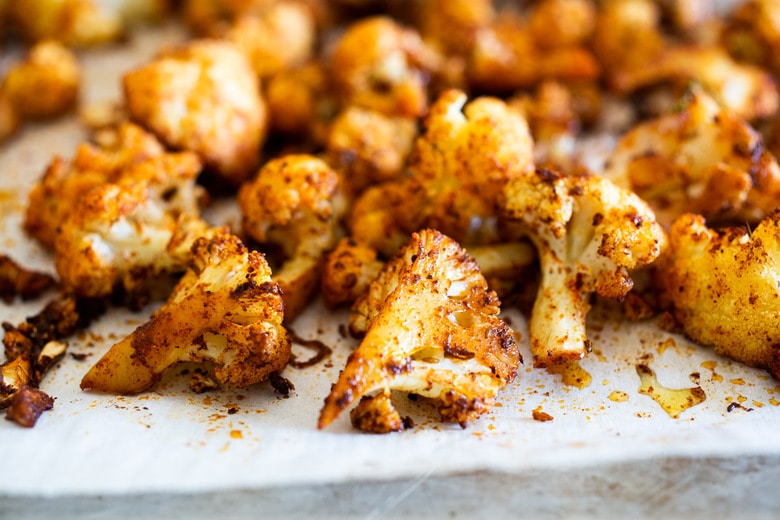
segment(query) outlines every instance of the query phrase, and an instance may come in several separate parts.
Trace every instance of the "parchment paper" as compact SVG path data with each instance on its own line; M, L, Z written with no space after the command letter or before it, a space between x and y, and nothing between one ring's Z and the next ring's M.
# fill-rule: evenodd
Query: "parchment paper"
M747 368L658 328L655 323L632 324L610 317L610 313L595 309L588 324L595 351L580 364L593 381L582 389L565 384L559 376L532 368L524 319L515 309L506 310L513 327L522 334L522 352L527 362L516 381L500 396L500 406L467 428L437 423L434 407L400 397L404 410L416 422L413 430L381 436L353 432L346 415L324 432L315 429L319 409L355 341L338 333L347 313L329 314L318 302L291 326L303 338L318 338L335 350L329 361L303 370L288 368L284 374L296 387L290 398L279 397L266 385L242 391L222 390L197 396L187 388L183 368L174 369L154 390L136 397L116 397L80 391L79 379L108 347L145 320L152 308L137 314L116 310L99 319L88 332L70 340L69 352L89 355L83 362L68 356L45 378L41 388L56 398L55 408L44 414L31 431L0 420L0 441L5 476L0 481L0 494L53 496L179 492L188 493L309 484L440 476L481 470L520 475L533 471L622 463L650 458L764 455L780 455L780 386L763 371ZM53 272L52 259L19 231L28 190L55 153L69 158L85 134L75 118L25 128L21 135L0 149L0 249L26 265ZM165 26L136 34L127 45L85 52L85 101L119 99L118 78L121 72L143 62L162 45L182 37L180 30ZM655 370L662 386L688 389L699 384L706 394L706 401L673 419L650 398L638 392L640 381L635 368L640 361ZM0 306L2 320L16 323L39 310L44 300ZM544 423L531 418L536 408L554 418ZM297 346L295 351L304 358L307 350ZM743 405L726 411L735 400Z

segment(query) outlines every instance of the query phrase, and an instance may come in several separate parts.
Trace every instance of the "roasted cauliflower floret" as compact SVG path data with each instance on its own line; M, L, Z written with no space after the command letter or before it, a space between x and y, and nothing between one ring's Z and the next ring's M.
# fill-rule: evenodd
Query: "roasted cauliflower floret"
M299 68L281 71L269 79L265 92L269 113L269 119L272 132L311 138L315 143L322 143L327 139L327 126L337 111L337 103L330 91L327 75L322 65L318 62L310 62Z
M749 0L740 3L727 17L726 24L721 37L722 42L729 52L739 60L763 66L777 74L780 70L780 0Z
M608 161L603 175L618 184L634 191L653 207L660 222L667 226L680 215L690 212L701 214L713 222L749 222L755 224L777 207L780 200L780 168L776 160L764 147L761 135L730 110L722 108L711 98L699 89L695 89L691 94L685 107L678 111L638 125L621 138Z
M85 194L93 188L104 183L118 181L127 169L133 165L164 154L164 148L155 137L134 124L122 124L116 134L117 140L109 147L99 147L89 143L82 143L77 149L74 157L70 163L61 158L55 156L47 168L42 178L30 191L24 225L26 231L46 248L53 249L58 228Z
M519 225L521 233L527 236L536 246L541 266L542 278L529 323L531 349L536 366L544 367L583 357L589 349L585 321L591 293L620 300L633 286L629 271L651 263L658 257L665 242L665 235L649 206L632 192L619 188L609 181L595 176L567 177L552 171L540 170L535 174L512 181L506 187L503 208L505 218Z
M553 79L565 81L586 80L596 79L600 74L600 66L589 50L582 45L569 45L544 48L536 41L533 33L524 23L510 15L499 17L498 21L477 31L475 46L468 57L467 76L469 84L481 91L507 93L533 86L542 80Z
M261 14L243 16L237 19L227 31L225 38L234 43L248 58L254 70L259 77L264 78L275 74L282 70L301 65L311 57L316 40L316 29L313 14L305 5L298 2L281 1L271 6Z
M170 147L192 151L200 155L206 165L228 182L237 185L254 173L259 160L260 150L266 134L266 106L260 92L257 78L244 55L228 42L197 40L161 54L150 63L126 74L123 81L127 109L131 118L154 133Z
M231 387L244 388L267 379L271 373L280 371L289 360L291 342L283 325L284 307L279 286L271 280L269 267L261 253L248 251L238 238L224 232L211 238L200 237L193 245L191 267L175 288L167 302L151 316L150 320L121 341L115 344L82 379L81 389L121 394L135 394L147 389L160 379L165 369L181 361L214 363L216 380Z
M422 225L440 230L460 243L468 245L495 241L496 229L495 203L504 186L509 180L521 177L533 171L533 141L525 118L498 99L482 96L466 104L467 94L456 90L448 90L441 94L431 109L424 122L425 132L417 139L409 167L413 181L422 185L428 200L426 217Z
M733 111L743 118L750 121L771 115L778 109L779 102L776 84L771 75L762 69L750 64L740 63L731 58L726 51L718 47L694 46L671 46L662 51L657 57L648 60L640 66L615 72L611 77L612 85L621 93L630 93L644 87L665 83L686 85L692 81L698 83L723 106Z
M412 119L386 116L381 113L355 107L350 107L339 115L331 125L327 145L327 154L328 162L343 174L346 182L352 190L359 191L370 185L400 178L417 134L417 123Z
M194 220L205 234L210 228L198 218L197 191L194 181L200 170L200 162L194 154L185 152L180 154L166 154L132 166L118 182L101 184L87 192L62 224L58 232L55 244L55 264L64 290L83 297L109 296L118 285L131 295L140 291L145 283L164 274L183 271L186 266L186 255L167 248L179 228L187 229L190 225L182 221ZM190 244L183 244L186 250Z
M596 16L596 6L592 0L543 0L538 2L532 7L528 16L529 29L536 44L540 47L545 49L577 45L586 41L594 31Z
M39 119L56 117L73 108L78 98L80 83L80 67L75 55L60 43L50 40L40 42L31 48L23 60L11 66L2 84L2 90L18 115L24 118L34 118Z
M403 425L389 401L391 390L409 392L439 400L441 419L464 426L492 407L499 390L514 379L521 360L512 330L498 317L499 303L495 294L489 291L476 263L451 239L434 230L424 230L412 235L411 241L383 270L357 305L356 314L365 327L365 335L358 349L349 356L346 366L326 399L317 425L321 429L327 427L345 408L360 400L352 414L353 424L380 433L401 429Z
M339 221L345 210L346 203L341 191L339 177L324 161L308 155L289 155L268 162L260 171L255 179L241 187L238 197L244 232L262 244L272 244L280 247L286 258L284 262L274 273L274 279L282 289L285 301L286 319L292 319L302 310L318 287L321 268L327 251L335 246L340 237Z
M424 115L428 105L427 84L431 72L441 67L440 57L425 45L416 30L404 27L387 17L375 17L361 20L351 25L336 43L329 60L329 68L337 96L343 106L353 105L377 111L390 116L417 117Z
M466 55L470 52L475 42L477 32L480 28L488 26L495 18L495 11L492 0L426 0L420 3L419 24L423 37L436 43L446 52L450 54Z
M21 122L21 118L8 98L0 88L0 144L12 136L19 129Z
M658 283L664 297L671 305L672 313L689 337L700 344L714 347L715 351L752 366L766 368L776 378L780 378L780 268L777 251L780 247L780 213L774 212L752 230L742 227L734 227L717 230L709 229L701 215L685 214L673 223L669 235L669 248L657 265Z
M70 46L89 46L116 40L123 34L122 21L118 14L108 9L106 3L93 0L8 0L9 15L14 25L27 40L38 41L45 39L54 39Z
M384 262L379 259L376 250L349 238L343 238L327 256L323 269L321 281L321 291L326 304L330 309L343 304L351 304L363 295L384 266Z

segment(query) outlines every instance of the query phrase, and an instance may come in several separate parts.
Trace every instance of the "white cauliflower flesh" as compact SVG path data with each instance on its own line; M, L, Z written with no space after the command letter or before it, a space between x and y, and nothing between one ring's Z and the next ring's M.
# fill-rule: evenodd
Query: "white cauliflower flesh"
M608 180L596 176L567 177L552 171L540 170L534 175L508 183L505 191L504 214L509 221L519 224L521 233L527 236L536 246L542 270L541 284L533 309L529 325L534 365L544 367L583 357L589 349L585 323L591 293L620 300L633 286L629 271L646 265L657 259L665 242L665 235L648 205L634 194L616 186Z
M381 433L402 429L404 424L390 402L391 390L403 391L439 400L441 419L465 425L489 409L500 389L513 380L521 360L512 330L497 316L500 310L497 296L487 289L487 284L476 263L455 241L436 231L424 230L412 235L411 241L384 268L355 307L359 322L364 324L365 335L358 349L351 354L346 365L325 401L318 424L319 429L327 427L342 411L356 401L361 400L351 413L353 425L362 430ZM353 323L353 330L361 328Z
M165 369L181 361L215 364L215 376L219 382L234 387L243 388L267 379L271 373L281 370L290 358L290 339L283 325L284 306L278 285L271 280L269 267L262 254L248 251L236 236L225 233L210 239L198 238L192 248L193 256L192 267L181 280L166 303L154 313L149 321L112 347L84 377L81 383L82 388L117 394L134 394L146 390L160 379Z
M147 282L162 274L183 271L186 266L178 255L170 254L168 249L169 243L184 220L192 220L199 223L204 233L209 227L197 217L197 189L194 178L200 170L200 162L192 153L159 156L132 166L119 182L101 184L89 191L60 227L55 242L55 264L65 291L84 297L98 297L110 295L115 288L121 285L130 295L138 290Z

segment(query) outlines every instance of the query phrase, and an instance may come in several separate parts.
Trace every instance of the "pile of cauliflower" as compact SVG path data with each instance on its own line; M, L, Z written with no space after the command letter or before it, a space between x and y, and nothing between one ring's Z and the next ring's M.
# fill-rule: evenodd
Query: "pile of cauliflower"
M403 22L392 16L395 2L300 0L186 0L179 10L194 39L166 49L122 78L122 107L69 159L55 157L30 194L24 230L53 254L62 293L80 298L121 298L130 307L165 299L148 322L114 345L83 378L81 388L128 395L149 389L178 361L202 363L217 383L241 388L277 377L291 359L289 325L320 293L327 307L350 306L349 332L360 340L326 398L317 427L326 428L347 408L356 429L383 434L410 426L393 405L400 393L436 400L442 420L465 426L489 410L521 367L519 337L501 317L501 299L533 290L528 339L534 367L551 367L583 358L591 349L586 316L598 298L625 300L639 271L656 281L640 295L659 313L666 312L695 341L780 377L780 265L775 265L780 225L780 119L774 55L780 55L780 0L748 0L722 19L710 0L540 0L524 8L488 0L423 0L409 5ZM50 117L68 110L77 101L78 67L68 48L115 39L131 20L158 17L175 9L163 1L141 3L135 12L105 13L92 1L31 2L42 15L33 18L13 1L0 3L0 26L15 26L34 45L20 72L10 71L0 90L0 140L14 129L17 108L24 117ZM234 197L240 216L231 227L206 220L201 211L211 200ZM23 100L37 74L49 74L51 99ZM594 135L620 136L605 158L588 149Z

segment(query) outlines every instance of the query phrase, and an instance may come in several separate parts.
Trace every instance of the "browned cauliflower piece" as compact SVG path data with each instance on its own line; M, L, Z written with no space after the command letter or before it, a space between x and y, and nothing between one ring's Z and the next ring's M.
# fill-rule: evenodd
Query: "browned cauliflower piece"
M646 66L649 61L656 58L664 48L666 43L660 27L661 12L658 4L652 0L614 0L600 3L593 35L592 47L608 79L614 75L628 70L632 71Z
M427 84L431 73L441 67L441 57L425 45L416 31L401 25L387 17L374 17L361 20L351 25L335 44L328 61L328 65L337 97L343 106L353 105L377 111L390 116L418 117L424 114L428 106Z
M214 363L216 380L231 387L243 388L266 380L272 373L282 370L289 360L291 343L288 333L283 326L284 306L279 286L271 280L269 267L262 254L249 251L236 236L225 233L209 238L201 237L193 243L191 267L176 287L167 302L151 316L150 320L112 347L81 380L81 389L121 394L135 394L148 389L160 379L165 369L181 361Z
M122 21L116 12L112 12L103 2L92 0L8 0L9 15L14 25L27 40L38 41L45 39L54 39L70 46L89 46L116 40L123 34Z
M327 143L327 161L343 174L345 181L351 190L358 192L371 185L400 178L417 136L417 123L414 119L385 116L381 113L356 107L350 107L340 114L331 125Z
M385 264L378 258L376 250L363 244L358 243L352 238L343 238L327 256L323 269L321 281L321 290L325 304L331 309L343 304L351 304L364 294Z
M170 147L193 151L200 155L206 165L229 183L238 185L255 171L259 161L260 150L266 134L266 106L260 92L257 78L244 55L232 43L213 40L197 40L163 53L150 63L126 74L123 81L127 109L131 119L148 128Z
M215 36L223 32L228 25L236 19L244 15L252 15L261 13L278 2L280 0L184 0L182 8L184 19L189 26L198 34L202 35Z
M15 28L25 39L35 42L46 39L54 39L66 45L79 47L96 45L116 41L124 37L128 26L135 23L158 20L170 11L169 0L7 0L8 15Z
M155 157L129 167L118 182L100 184L87 192L60 225L55 244L55 263L63 288L67 291L82 297L97 297L108 296L120 285L128 295L144 294L148 288L144 285L164 274L180 272L186 268L187 255L191 241L173 240L176 235L187 230L191 239L210 232L209 226L200 220L195 179L200 170L200 162L195 154L185 152ZM178 249L168 250L172 242ZM190 231L194 226L200 230L195 233Z
M590 308L590 295L594 292L602 296L615 299L623 298L634 285L628 271L650 264L658 257L665 242L665 235L649 206L632 192L620 188L606 179L594 176L564 176L554 171L540 170L536 173L507 183L503 205L504 217L520 226L519 231L530 239L537 248L542 273L541 284L533 307L529 325L532 352L536 366L546 367L583 357L589 349L586 328L586 315Z
M455 241L436 231L424 230L413 234L411 240L383 270L357 305L356 311L366 325L364 337L359 347L349 357L346 365L327 397L318 422L318 428L325 428L347 407L359 400L352 414L353 425L378 433L402 429L403 423L389 400L393 390L426 396L440 401L439 411L444 421L457 423L464 427L488 410L494 403L498 391L514 379L521 359L512 330L499 316L498 296L489 291L476 263Z
M731 54L739 60L763 66L777 74L780 70L780 0L748 0L738 4L736 8L731 11L726 19L726 24L721 36L721 41Z
M52 40L37 42L21 61L11 66L2 84L3 93L18 115L24 118L44 119L60 116L74 107L78 99L80 84L80 66L75 55L60 43Z
M5 95L0 88L0 144L1 144L13 135L19 129L21 122L19 115L6 95Z
M538 46L545 49L577 45L586 41L594 31L596 16L596 6L592 0L542 0L534 4L528 15L528 26L534 40Z
M253 15L245 15L237 19L226 32L225 38L234 43L248 58L254 70L259 77L266 78L284 70L304 64L312 56L317 36L313 12L300 2L281 1L274 4L261 14Z
M283 290L286 319L293 319L305 306L318 287L322 265L326 252L333 248L340 238L339 221L345 210L346 202L341 190L339 177L324 161L308 155L288 155L268 162L259 172L254 180L243 185L239 191L238 203L241 210L243 231L262 244L272 244L280 247L285 257L284 263L274 272L274 279Z
M358 241L378 250L387 257L393 256L398 247L407 241L410 233L424 227L436 228L465 246L498 242L496 201L506 181L533 171L533 143L527 123L522 114L496 98L482 97L467 103L466 93L453 89L443 92L432 106L424 122L424 133L417 139L407 168L410 175L406 180L388 182L368 188L356 200L349 218L350 233Z
M424 0L421 5L419 16L419 24L421 32L424 38L435 42L448 54L465 55L469 53L475 44L477 31L481 28L488 26L495 18L495 10L492 0Z
M515 17L510 15L501 17L494 23L477 31L475 44L468 58L467 79L470 85L479 90L488 92L509 93L519 89L531 87L544 79L554 79L564 81L580 81L597 79L600 74L600 67L594 56L584 45L578 44L543 48L525 23Z
M734 227L717 230L709 229L701 215L685 214L673 223L669 233L669 248L657 265L659 287L670 304L674 316L689 337L702 345L714 347L715 351L751 366L766 368L776 378L780 378L780 270L777 251L780 246L780 212L773 212L752 230L742 227Z
M121 125L116 133L116 141L105 147L99 147L89 143L82 143L77 149L74 157L70 163L59 157L55 157L48 166L42 178L30 191L24 225L26 231L46 248L53 249L58 228L85 194L94 187L107 182L115 182L122 177L126 169L133 165L164 154L164 148L155 137L137 126L129 123Z
M328 130L327 126L337 110L337 102L331 94L326 73L320 62L310 62L299 68L281 71L269 79L265 92L269 113L270 127L273 132L310 138L316 143L326 142Z
M701 214L713 222L749 222L755 224L776 208L780 199L780 168L776 160L765 148L760 134L732 111L720 107L714 100L699 89L693 89L686 106L678 111L638 125L622 137L607 162L603 175L620 185L634 191L653 207L660 222L667 226L680 215L690 212Z
M524 176L534 169L533 142L526 119L498 98L480 97L468 103L466 94L457 90L448 90L440 95L424 121L424 132L416 141L409 167L413 182L421 184L427 199L425 219L418 225L438 229L458 242L466 245L495 242L497 233L495 203L505 184L510 180Z
M743 118L750 121L771 115L776 112L780 103L775 82L770 74L757 66L738 62L731 58L726 51L718 47L680 45L667 47L654 58L646 61L641 66L617 71L611 76L612 84L618 92L625 93L633 92L641 88L664 83L674 83L686 85L690 82L697 82L723 106L733 111Z

